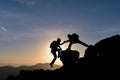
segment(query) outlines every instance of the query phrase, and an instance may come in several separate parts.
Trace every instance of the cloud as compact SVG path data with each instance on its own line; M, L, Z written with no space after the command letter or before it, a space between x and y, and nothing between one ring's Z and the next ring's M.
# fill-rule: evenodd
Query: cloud
M1 29L6 32L8 30L6 28L2 26Z
M99 33L103 34L107 34L111 33L120 32L120 28L119 27L117 28L111 28L104 30Z
M102 34L116 34L114 33L119 34L120 32L120 27L109 27L103 30L101 30L95 33Z
M10 28L9 32L6 33L0 32L0 38L1 36L0 41L1 42L10 42L19 41L23 41L36 40L48 37L53 37L64 36L65 34L65 36L69 33L73 32L75 30L71 29L70 29L63 27L54 28L56 27L51 27L47 26L49 27L44 27L32 25L34 26L30 28L28 26L27 28L25 27L19 30L19 29ZM2 28L4 29L3 26Z
M36 0L14 0L21 4L28 5L35 5L37 3Z
M58 4L62 2L62 0L51 0L52 2Z
M50 4L53 3L53 4L59 4L62 3L62 1L64 1L64 0L15 0L17 2L24 5L32 6L37 4L43 5L43 4L48 4L48 3ZM44 6L45 6L45 5Z
M11 11L13 10L9 11L11 10L6 10L0 9L0 16L1 18L0 19L2 24L4 24L8 26L14 26L12 27L24 25L26 26L25 23L28 22L26 23L31 23L32 25L32 22L36 22L36 20L39 21L40 20L37 16L32 14L32 13L29 14L28 12L16 11ZM13 24L14 25L9 25L9 24Z
M6 10L2 10L1 8L0 17L7 18L15 18L19 19L24 17L25 14L18 12Z

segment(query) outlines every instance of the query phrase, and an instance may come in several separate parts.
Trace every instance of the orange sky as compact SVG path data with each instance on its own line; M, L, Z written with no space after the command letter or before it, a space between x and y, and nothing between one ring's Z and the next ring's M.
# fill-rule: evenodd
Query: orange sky
M56 33L52 36L47 36L42 38L44 39L38 39L37 41L33 41L33 42L29 44L29 43L23 45L22 43L22 45L18 45L5 51L2 52L7 53L9 53L9 55L5 55L4 53L3 57L5 58L1 58L0 61L5 63L6 64L11 64L15 66L24 65L31 65L39 63L50 63L52 61L53 57L54 56L50 53L50 49L49 46L52 41L57 39L57 35ZM72 47L73 50L77 50L81 53L80 56L83 56L84 51L85 47L80 45L81 44L74 44ZM65 35L61 35L63 36L58 36L62 39L62 43L65 40L67 40L67 36ZM64 51L67 47L69 43L67 43L61 46ZM56 64L62 65L62 64L59 58L58 58L55 63Z

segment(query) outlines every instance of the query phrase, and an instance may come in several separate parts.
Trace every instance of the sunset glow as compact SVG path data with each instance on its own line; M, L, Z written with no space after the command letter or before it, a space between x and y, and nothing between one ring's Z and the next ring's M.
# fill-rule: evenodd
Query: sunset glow
M119 6L120 1L108 0L0 0L0 65L11 65L15 66L26 65L31 65L39 63L50 63L53 57L53 56L50 52L50 43L58 38L61 38L62 42L68 39L67 36L69 34L76 33L79 35L79 39L89 45L93 45L100 40L112 35L116 34L120 34L120 4ZM84 57L84 53L86 49L86 47L81 45L82 44L74 44L71 49L79 51L80 55L80 57ZM67 48L69 43L67 43L61 46L64 51ZM56 64L62 64L59 57L55 63Z

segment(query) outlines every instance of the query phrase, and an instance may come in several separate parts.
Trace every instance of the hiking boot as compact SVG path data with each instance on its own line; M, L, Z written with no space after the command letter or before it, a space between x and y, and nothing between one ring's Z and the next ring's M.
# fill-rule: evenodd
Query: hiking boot
M53 65L54 64L50 63L50 66L53 67Z

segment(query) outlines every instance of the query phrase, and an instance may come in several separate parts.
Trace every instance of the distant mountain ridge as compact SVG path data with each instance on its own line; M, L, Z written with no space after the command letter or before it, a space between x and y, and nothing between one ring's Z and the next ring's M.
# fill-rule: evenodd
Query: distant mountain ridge
M49 65L49 63L40 63L30 66L23 65L18 67L14 67L10 65L5 66L1 66L0 69L0 80L4 80L10 75L18 75L21 69L22 70L32 70L37 69L50 70L56 69L60 67L59 65L54 65L54 66L52 69Z

